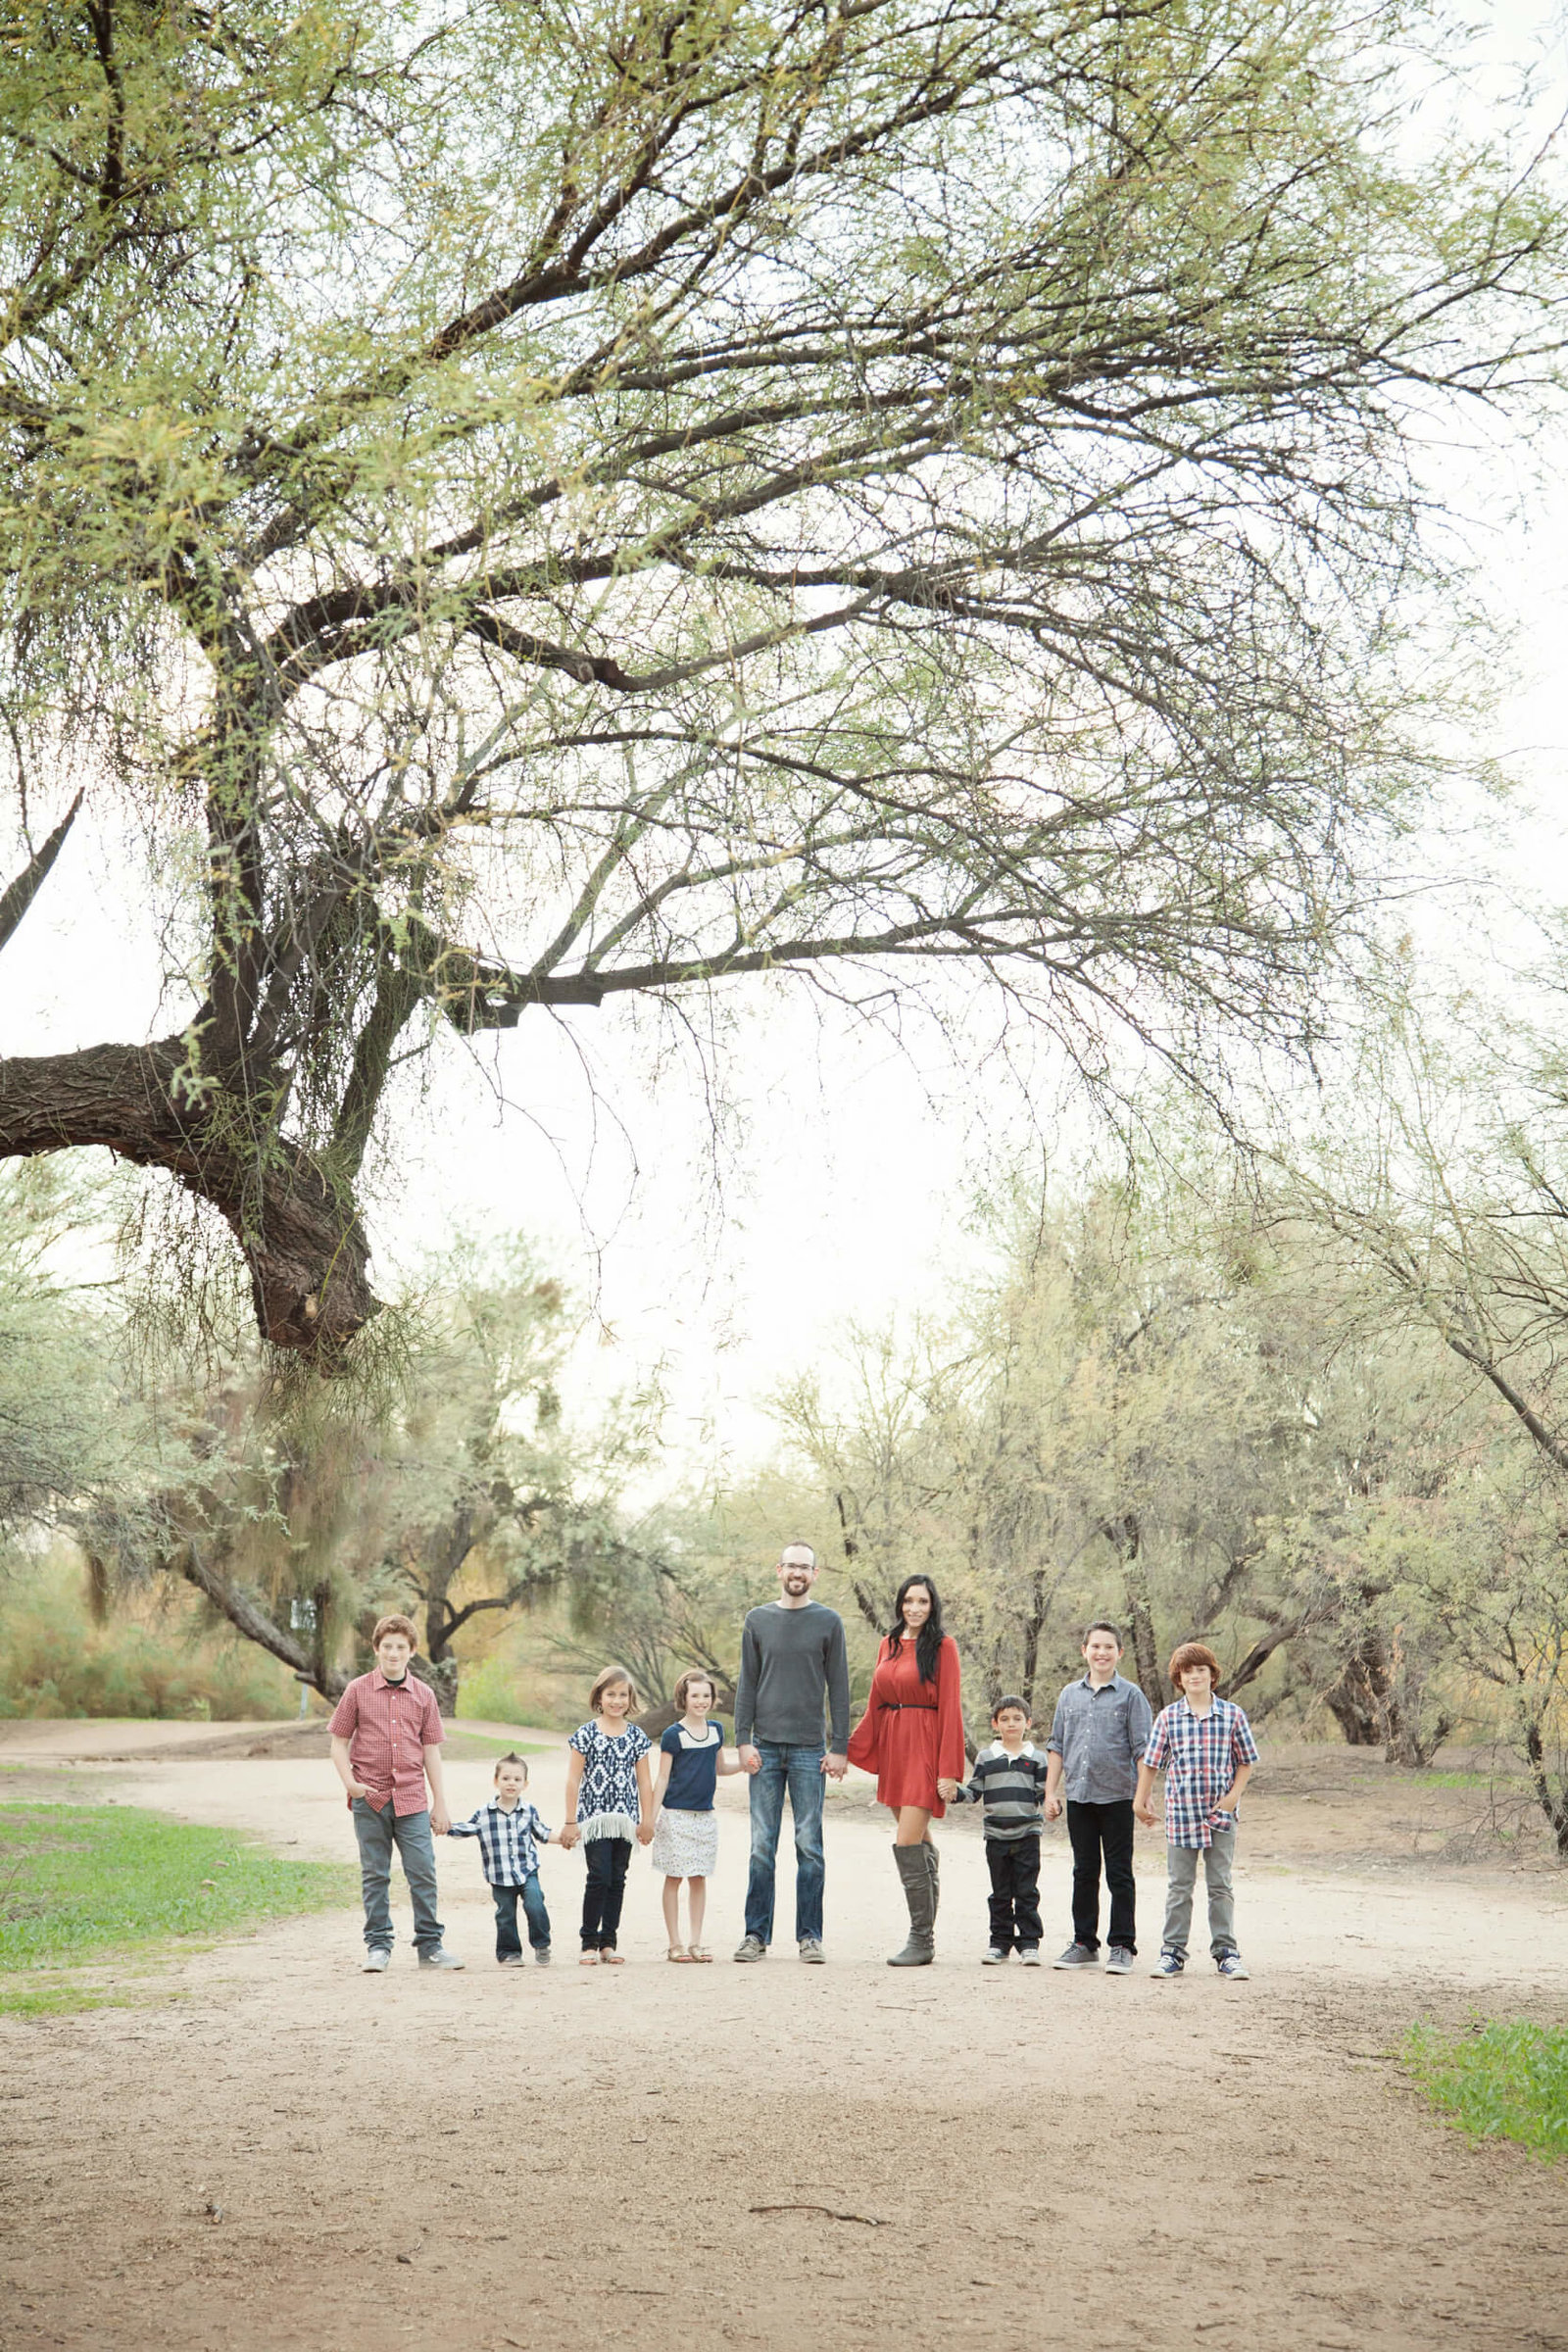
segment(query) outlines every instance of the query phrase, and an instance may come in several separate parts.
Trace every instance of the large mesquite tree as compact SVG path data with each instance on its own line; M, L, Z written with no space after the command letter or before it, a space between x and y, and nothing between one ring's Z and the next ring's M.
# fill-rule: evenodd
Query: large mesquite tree
M0 50L0 687L23 832L0 941L24 917L80 802L147 848L168 964L164 1034L66 1052L0 1064L0 1153L99 1145L176 1177L233 1227L268 1339L330 1363L374 1310L356 1186L394 1061L437 1034L784 969L862 992L953 964L986 970L1091 1060L1117 1019L1181 1052L1217 1026L1298 1040L1353 889L1357 841L1401 786L1378 648L1419 552L1405 459L1411 407L1525 379L1557 230L1528 172L1404 137L1420 11L1286 0L411 0L368 9L349 0L43 0L16 14Z

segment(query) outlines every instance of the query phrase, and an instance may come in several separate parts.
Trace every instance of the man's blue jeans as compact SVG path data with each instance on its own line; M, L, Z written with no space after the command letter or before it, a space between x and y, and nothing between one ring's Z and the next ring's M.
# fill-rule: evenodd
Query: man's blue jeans
M520 1956L521 1948L516 1919L516 1906L520 1898L526 1920L531 1947L536 1951L551 1946L551 1928L539 1877L535 1871L519 1886L492 1884L491 1887L496 1917L496 1956L498 1961Z
M444 1933L436 1912L436 1866L428 1810L395 1817L391 1799L378 1811L363 1798L354 1799L352 1809L360 1854L365 1914L365 1942L369 1949L391 1950L394 1938L389 1890L394 1845L402 1861L414 1910L416 1950L422 1956L440 1949Z
M744 1931L767 1945L772 1941L775 1894L775 1864L787 1788L793 1820L797 1862L795 1924L796 1939L822 1938L824 1872L822 1831L825 1779L821 1769L825 1748L821 1745L790 1744L755 1740L761 1767L750 1780L751 1854Z

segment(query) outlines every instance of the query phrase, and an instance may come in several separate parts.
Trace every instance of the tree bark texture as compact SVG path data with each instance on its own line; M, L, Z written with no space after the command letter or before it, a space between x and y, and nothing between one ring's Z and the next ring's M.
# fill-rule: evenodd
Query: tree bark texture
M249 1268L259 1328L270 1345L330 1361L379 1309L368 1282L368 1247L358 1215L316 1159L286 1139L261 1137L250 1150L222 1135L214 1111L183 1100L182 1086L191 1058L184 1039L171 1037L144 1047L105 1045L70 1054L0 1059L0 1158L99 1145L137 1164L166 1169L193 1194L217 1206L235 1235Z

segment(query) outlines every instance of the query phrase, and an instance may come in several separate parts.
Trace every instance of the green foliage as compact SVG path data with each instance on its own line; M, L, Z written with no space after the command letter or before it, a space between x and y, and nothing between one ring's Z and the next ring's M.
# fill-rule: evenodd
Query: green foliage
M20 819L32 775L92 773L143 815L157 888L145 894L181 1025L154 1050L0 1070L0 1144L17 1152L101 1139L203 1193L241 1241L269 1337L335 1364L373 1312L352 1196L393 1068L432 1040L625 994L692 998L720 978L843 970L849 993L986 969L1100 1082L1118 1026L1193 1067L1223 1033L1309 1046L1322 978L1359 904L1359 872L1425 779L1396 660L1446 559L1413 483L1416 434L1459 396L1537 392L1562 277L1562 226L1520 120L1469 136L1446 29L1421 0L1168 0L1128 11L1080 0L966 5L550 0L95 11L68 0L1 54L0 679Z
M0 1578L0 1717L105 1717L216 1720L281 1719L295 1712L296 1687L284 1670L230 1635L216 1635L193 1607L171 1595L164 1606L122 1611L102 1623L95 1621L86 1600L80 1563L59 1557L20 1564Z
M1548 2027L1521 2019L1510 2022L1476 2020L1465 2033L1451 2036L1424 2024L1411 2028L1405 2042L1405 2064L1433 2105L1474 2137L1510 2139L1545 2157L1568 2155L1568 2027Z
M342 1866L283 1860L226 1832L181 1824L129 1807L43 1805L0 1808L0 2013L96 2005L105 1995L91 1984L74 1984L56 1972L152 1955L181 1939L209 1939L352 1899L356 1876Z

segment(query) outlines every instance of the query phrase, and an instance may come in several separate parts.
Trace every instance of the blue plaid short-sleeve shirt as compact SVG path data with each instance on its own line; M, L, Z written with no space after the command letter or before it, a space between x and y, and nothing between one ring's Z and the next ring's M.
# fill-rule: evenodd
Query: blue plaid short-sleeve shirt
M1148 1768L1166 1770L1165 1826L1169 1844L1202 1849L1211 1845L1216 1825L1223 1833L1234 1826L1234 1815L1215 1820L1218 1800L1230 1787L1239 1764L1258 1762L1258 1751L1246 1712L1232 1702L1216 1697L1207 1713L1195 1713L1183 1695L1156 1717L1143 1761Z

